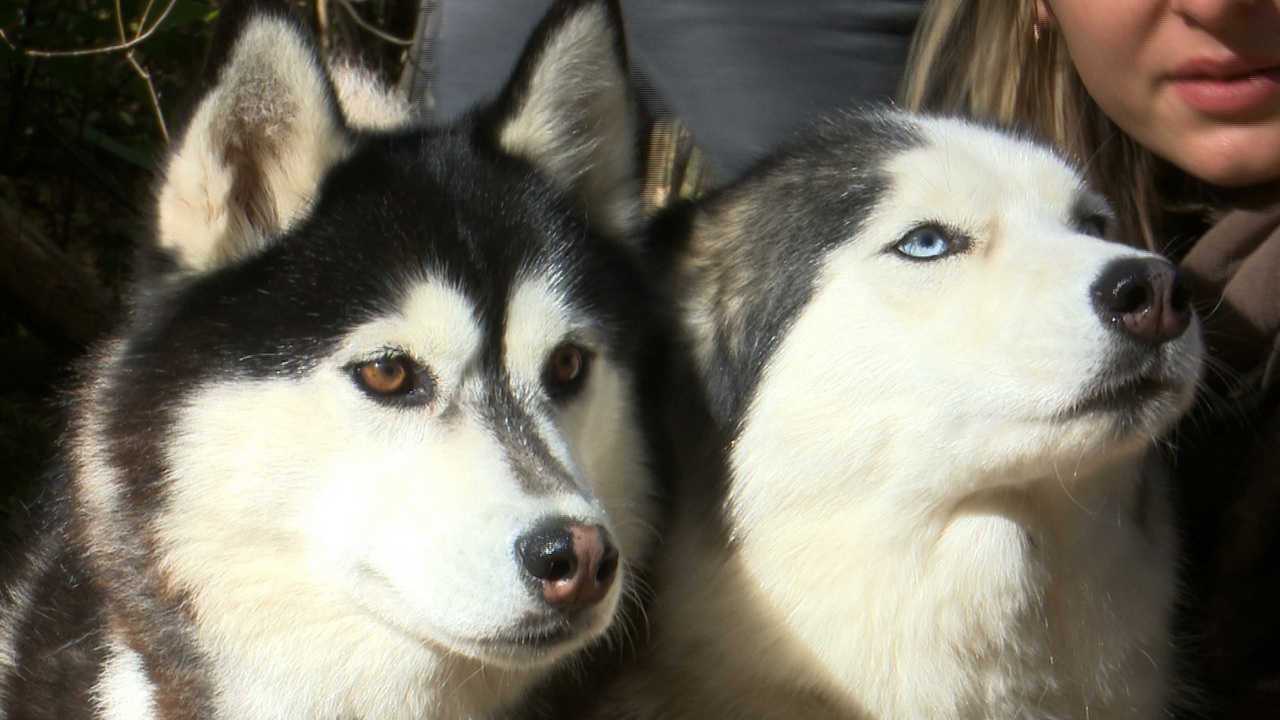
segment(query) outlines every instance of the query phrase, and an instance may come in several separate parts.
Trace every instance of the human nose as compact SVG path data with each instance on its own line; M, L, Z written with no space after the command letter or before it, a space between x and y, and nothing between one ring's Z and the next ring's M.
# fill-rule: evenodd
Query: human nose
M1172 0L1171 5L1173 12L1187 20L1193 24L1204 27L1215 27L1227 22L1235 21L1251 8L1258 4L1258 0Z

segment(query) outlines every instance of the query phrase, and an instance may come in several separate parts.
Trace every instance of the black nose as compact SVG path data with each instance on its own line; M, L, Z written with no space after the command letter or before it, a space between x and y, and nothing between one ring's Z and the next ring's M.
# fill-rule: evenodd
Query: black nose
M605 598L613 582L619 562L619 553L614 547L607 531L599 526L589 526L568 521L541 527L518 539L516 545L517 556L528 575L539 581L542 595L552 605L563 610L573 610L597 604Z
M1091 287L1095 309L1104 323L1128 335L1151 345L1158 345L1179 337L1185 332L1191 322L1190 292L1175 266L1165 260L1154 258L1127 258L1114 261L1107 265Z

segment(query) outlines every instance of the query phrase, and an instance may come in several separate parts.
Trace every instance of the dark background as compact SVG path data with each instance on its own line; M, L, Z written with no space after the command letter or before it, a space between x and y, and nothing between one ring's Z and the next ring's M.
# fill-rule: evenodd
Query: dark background
M127 291L132 249L146 234L157 165L186 101L186 90L200 71L216 15L215 4L201 0L121 0L119 5L103 0L0 0L0 193L0 520L0 533L22 535L25 513L16 512L35 495L61 426L60 400L69 386L75 361L114 322ZM398 82L417 19L419 0L330 1L322 14L314 2L294 2L297 17L305 18L331 50L354 52Z

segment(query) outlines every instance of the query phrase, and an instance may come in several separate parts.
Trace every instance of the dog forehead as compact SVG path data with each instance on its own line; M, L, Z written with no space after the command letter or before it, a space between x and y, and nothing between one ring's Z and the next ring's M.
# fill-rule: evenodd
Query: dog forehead
M1032 141L956 119L940 118L919 118L919 128L925 141L888 159L884 167L890 179L892 204L897 207L930 214L937 221L977 219L1030 203L1059 217L1067 217L1081 202L1083 182L1079 174L1051 150Z
M347 341L350 351L359 354L371 351L402 350L437 364L457 365L455 374L461 371L461 366L478 352L485 334L479 310L470 296L452 283L438 276L429 275L409 285L394 311L374 318L354 329Z
M349 334L344 355L363 356L389 351L405 351L429 364L436 374L456 379L467 372L467 366L489 351L499 349L503 363L514 376L537 380L551 350L567 340L593 348L601 344L603 329L588 320L588 314L575 307L567 289L553 277L528 272L515 280L501 308L494 307L489 299L477 297L474 288L464 288L443 277L432 274L410 285L395 309L366 321Z
M575 328L575 314L566 300L563 290L548 278L533 276L520 279L511 294L506 309L504 341L508 364L512 369L522 373L537 372L551 347L573 335L581 335L582 328Z

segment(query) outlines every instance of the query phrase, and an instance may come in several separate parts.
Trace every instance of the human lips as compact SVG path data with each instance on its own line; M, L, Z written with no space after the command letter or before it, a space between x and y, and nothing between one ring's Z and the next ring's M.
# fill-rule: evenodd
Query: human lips
M1208 115L1227 116L1251 112L1267 104L1280 95L1280 63L1260 63L1234 59L1225 61L1199 59L1184 63L1172 74L1170 81L1176 94L1192 109Z

